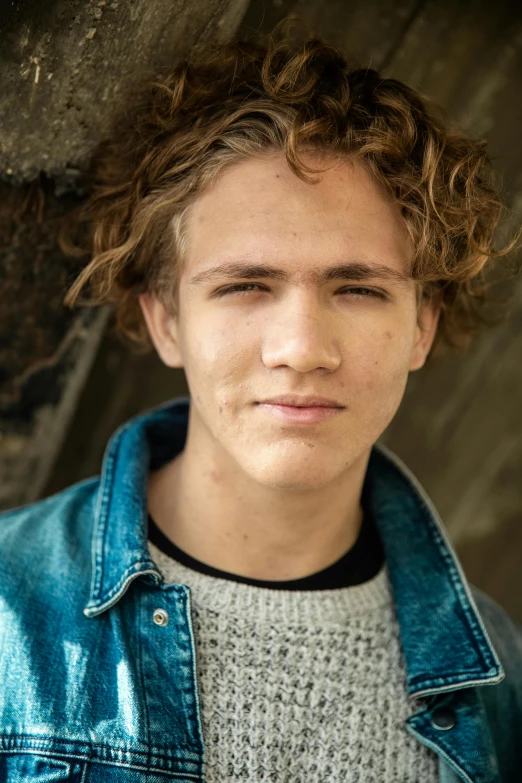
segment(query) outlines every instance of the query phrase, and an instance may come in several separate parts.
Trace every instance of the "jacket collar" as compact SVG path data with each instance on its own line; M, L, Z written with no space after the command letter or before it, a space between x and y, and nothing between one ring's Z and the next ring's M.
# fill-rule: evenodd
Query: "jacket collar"
M371 451L366 479L370 482L370 500L382 541L399 624L407 675L407 687L410 694L418 696L443 693L470 686L501 682L505 674L480 616L461 566L436 509L416 478L398 457L378 442ZM87 617L94 617L114 605L137 576L161 585L163 577L150 556L147 545L147 474L175 457L185 447L190 399L182 396L128 422L113 435L105 453L97 501L92 542L92 576L89 600L83 611Z

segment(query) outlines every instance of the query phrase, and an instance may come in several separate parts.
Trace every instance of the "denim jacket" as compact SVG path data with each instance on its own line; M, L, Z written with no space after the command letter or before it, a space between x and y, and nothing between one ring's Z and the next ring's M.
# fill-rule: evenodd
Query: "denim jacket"
M147 475L182 451L186 438L190 398L180 397L128 422L115 433L106 450L101 477L85 480L47 499L0 514L0 783L155 783L204 781L204 751L189 587L166 583L147 551ZM407 732L439 754L439 783L520 783L522 779L522 629L491 599L468 583L436 509L410 470L387 448L376 443L370 455L372 506L383 543L400 630L409 694L419 698L419 710L404 721ZM168 623L158 623L157 608L167 611Z

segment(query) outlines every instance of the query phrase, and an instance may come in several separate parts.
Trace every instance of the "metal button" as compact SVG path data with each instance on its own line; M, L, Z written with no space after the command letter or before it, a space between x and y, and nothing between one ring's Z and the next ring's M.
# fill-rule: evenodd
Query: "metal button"
M159 608L154 610L153 617L155 623L161 626L166 626L168 623L168 613L163 609Z
M433 712L431 718L432 727L442 730L447 730L452 728L456 725L457 719L454 710L450 707L438 707Z

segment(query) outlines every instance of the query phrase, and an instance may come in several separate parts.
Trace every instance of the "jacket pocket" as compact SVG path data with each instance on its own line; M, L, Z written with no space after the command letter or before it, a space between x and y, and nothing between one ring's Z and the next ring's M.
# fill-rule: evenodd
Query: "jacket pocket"
M56 758L32 753L19 753L15 754L0 754L0 782L5 783L62 783L66 781L70 783L81 783L82 773L84 762L79 762L75 759Z

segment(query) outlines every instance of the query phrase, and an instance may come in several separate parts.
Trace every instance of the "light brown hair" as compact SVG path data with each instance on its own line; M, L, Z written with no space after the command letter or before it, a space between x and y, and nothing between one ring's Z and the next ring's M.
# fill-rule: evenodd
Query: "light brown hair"
M237 41L197 52L167 74L148 84L92 159L91 194L81 219L89 222L88 246L91 259L67 293L66 305L116 304L116 329L143 349L151 346L137 298L144 291L155 292L170 311L176 314L179 276L183 258L186 216L198 195L228 164L281 149L293 173L312 185L320 169L305 166L298 152L312 148L327 158L338 155L361 161L398 203L415 250L410 274L417 285L417 304L436 296L442 311L429 358L450 346L462 350L481 326L500 322L487 316L485 309L493 300L490 290L495 281L485 274L499 271L513 277L521 271L498 261L516 248L522 229L502 248L493 248L493 236L506 211L484 141L453 127L445 111L427 96L370 68L351 66L340 51L314 36L298 43L280 24L266 40ZM80 297L86 287L90 295Z

